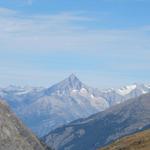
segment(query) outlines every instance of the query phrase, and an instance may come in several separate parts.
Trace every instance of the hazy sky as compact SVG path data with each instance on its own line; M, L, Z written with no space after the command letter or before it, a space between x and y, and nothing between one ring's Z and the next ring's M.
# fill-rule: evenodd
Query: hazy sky
M150 0L0 0L0 86L6 86L10 84L20 85L49 86L56 82L63 79L73 73L75 73L82 81L91 86L100 88L111 87L137 82L141 83L150 82Z

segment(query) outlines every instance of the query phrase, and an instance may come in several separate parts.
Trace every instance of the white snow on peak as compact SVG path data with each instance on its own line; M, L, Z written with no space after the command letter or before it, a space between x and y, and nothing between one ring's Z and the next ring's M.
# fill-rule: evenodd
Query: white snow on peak
M142 89L142 93L145 94L148 92L143 90Z
M93 94L91 94L91 98L94 99L95 98Z
M80 93L83 94L87 94L88 93L87 89L83 88L81 88Z
M145 87L150 89L150 84L144 84Z
M72 93L77 93L79 91L75 89L74 90L73 88Z
M131 85L123 87L115 91L117 92L117 93L123 96L127 95L128 94L135 89L136 89L137 85L133 84L135 85Z

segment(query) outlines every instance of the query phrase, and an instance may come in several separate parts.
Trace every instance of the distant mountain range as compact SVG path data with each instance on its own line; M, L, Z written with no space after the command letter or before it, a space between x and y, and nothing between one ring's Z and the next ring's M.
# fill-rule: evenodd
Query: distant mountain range
M31 131L25 127L22 123L9 108L7 104L4 101L0 100L0 150L45 150L47 149L43 147L41 143L36 137L37 136L33 135Z
M28 127L29 127L40 137L55 129L60 126L68 123L74 120L87 117L93 114L104 110L114 105L118 104L127 100L127 99L134 98L146 93L150 92L150 84L140 84L142 85L135 84L116 89L112 89L100 90L91 88L84 84L73 74L64 80L54 85L49 88L44 88L22 87L10 86L6 88L0 88L0 96L7 101L7 102Z
M141 96L140 97L128 100L122 103L112 107L102 112L96 114L84 119L80 119L72 122L69 124L56 129L45 136L43 139L49 146L51 146L57 150L95 150L98 148L106 145L121 137L149 128L150 128L150 94L145 94ZM120 149L118 150L122 150L124 149Z

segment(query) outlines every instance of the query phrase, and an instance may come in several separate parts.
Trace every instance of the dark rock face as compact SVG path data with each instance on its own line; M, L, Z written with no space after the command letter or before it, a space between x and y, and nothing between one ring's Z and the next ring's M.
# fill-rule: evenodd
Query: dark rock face
M92 116L85 119L81 119L73 122L68 125L64 126L53 131L46 136L44 138L45 142L49 145L53 147L57 150L94 150L100 147L110 143L115 140L123 136L131 134L146 128L150 127L150 94L146 94L148 95L143 95L137 98L129 100L121 104L115 106L107 110Z
M39 140L30 132L32 131L30 131L16 118L15 114L12 113L7 105L4 101L0 100L0 150L44 150L44 148L41 144Z

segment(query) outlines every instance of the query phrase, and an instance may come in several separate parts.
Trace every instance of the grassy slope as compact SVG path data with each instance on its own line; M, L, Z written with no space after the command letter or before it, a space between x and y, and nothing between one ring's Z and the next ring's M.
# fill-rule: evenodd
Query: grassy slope
M128 136L118 140L107 147L99 149L102 150L150 150L150 130L145 130L147 131L142 131L144 132L137 133L133 135Z

